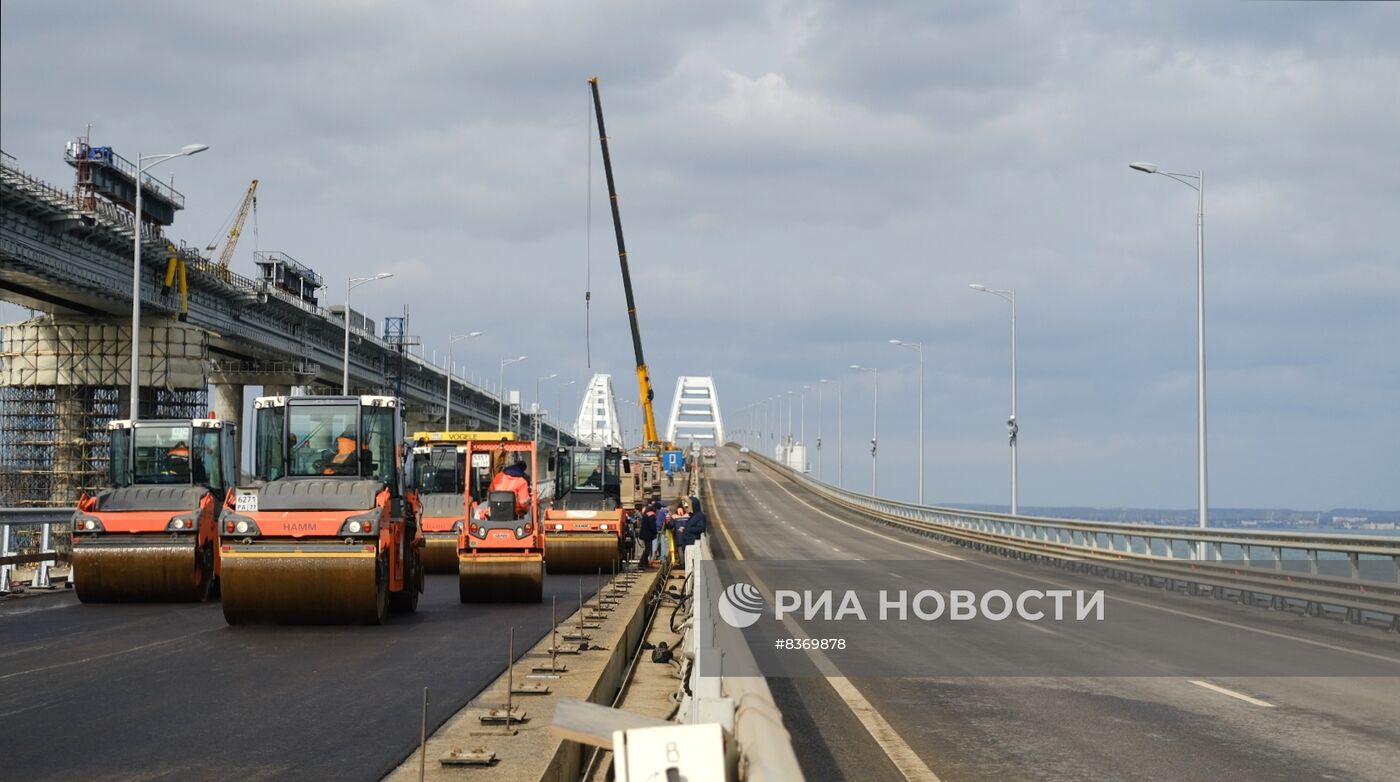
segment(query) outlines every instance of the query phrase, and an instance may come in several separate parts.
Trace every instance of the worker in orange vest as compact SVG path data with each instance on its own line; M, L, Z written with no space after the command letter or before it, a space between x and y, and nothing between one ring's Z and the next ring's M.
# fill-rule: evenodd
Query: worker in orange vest
M489 488L489 492L506 491L512 492L515 496L516 518L523 518L528 510L530 501L530 484L526 476L525 466L523 462L517 461L508 465L494 477Z

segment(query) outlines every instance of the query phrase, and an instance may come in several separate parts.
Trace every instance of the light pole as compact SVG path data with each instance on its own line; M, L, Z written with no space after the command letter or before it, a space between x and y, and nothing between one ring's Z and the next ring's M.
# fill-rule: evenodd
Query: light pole
M919 382L918 417L918 501L919 505L924 505L924 484L925 480L924 457L925 448L924 403L924 380L925 376L924 365L924 356L921 343L910 342L892 338L889 343L896 346L915 349L918 353L920 373Z
M1018 515L1018 461L1017 450L1019 427L1017 412L1016 316L1015 289L990 289L980 284L971 284L969 287L976 291L988 293L1009 302L1011 307L1011 412L1007 424L1011 457L1011 497L1010 508L1011 515Z
M1203 211L1204 171L1200 170L1196 175L1163 171L1155 164L1135 162L1129 165L1134 170L1150 174L1160 174L1194 189L1197 193L1197 290L1198 362L1198 507L1199 525L1203 530L1208 526L1207 437L1206 399L1205 336L1205 292L1203 238ZM1199 547L1198 558L1205 559L1206 547L1203 541Z
M539 442L542 432L542 426L541 417L542 407L540 401L540 391L541 383L558 377L558 373L550 373L552 374L536 378L536 391L534 403L534 413L533 417L534 421L535 440Z
M503 411L504 389L503 383L504 373L504 368L509 365L523 361L527 359L528 355L522 355L512 359L503 358L500 362L500 369L498 377L498 414L496 431L501 431L503 424Z
M816 439L817 461L817 476L819 481L824 480L822 454L822 429L823 407L822 403L823 393L823 386L830 381L824 378L818 381L816 388L818 397L817 416L817 435Z
M444 431L451 431L451 392L453 371L452 352L452 345L459 341L478 337L484 334L480 331L474 331L467 334L455 336L449 336L449 341L447 363L447 382Z
M578 380L572 380L561 384L556 389L556 438L555 444L557 448L560 445L562 436L560 426L563 422L557 416L562 413L562 396L564 388L575 384Z
M864 367L853 363L850 368L858 371L871 372L873 376L874 401L873 424L871 443L872 471L872 477L871 496L877 496L878 452L878 368Z
M370 277L348 278L344 317L345 326L344 337L342 395L349 395L349 359L351 308L351 291L362 284L391 277L392 273L382 272Z
M207 150L209 146L202 144L190 144L175 153L146 156L137 155L136 190L134 202L134 245L132 321L130 373L130 394L129 415L132 422L139 419L139 361L141 286L142 231L144 223L142 216L142 202L143 180L145 170L173 158L192 155Z

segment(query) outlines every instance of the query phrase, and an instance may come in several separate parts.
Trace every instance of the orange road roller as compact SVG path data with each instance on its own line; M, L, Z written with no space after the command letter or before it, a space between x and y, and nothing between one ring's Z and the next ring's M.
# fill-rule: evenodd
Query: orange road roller
M549 573L614 573L620 571L625 523L625 511L621 504L622 472L622 452L619 448L561 447L555 451L557 470L554 502L545 514L545 564Z
M540 468L534 441L503 440L495 442L473 442L468 445L471 490L466 501L467 525L460 535L458 546L460 600L464 603L501 602L542 602L544 577L543 540L539 527L541 508L535 480Z
M423 586L421 508L417 490L411 486L411 457L404 443L401 400L385 396L273 396L255 400L254 483L234 489L220 516L223 613L228 624L263 623L382 624L390 611L414 612Z
M414 433L414 467L423 509L422 526L425 543L423 558L425 572L431 574L458 573L458 538L465 525L466 485L466 459L467 443L474 441L515 439L514 433L505 432L441 432L421 431Z
M214 419L114 421L107 426L110 437L109 488L80 498L74 517L72 563L75 592L82 602L172 601L202 601L210 597L220 573L217 524L219 511L235 481L238 440L235 424Z

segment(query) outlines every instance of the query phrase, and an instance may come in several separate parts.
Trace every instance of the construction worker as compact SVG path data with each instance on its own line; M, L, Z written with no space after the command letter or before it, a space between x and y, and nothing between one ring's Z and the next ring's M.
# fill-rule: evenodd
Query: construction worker
M523 518L529 509L530 495L530 485L526 472L524 461L515 461L507 466L493 478L488 492L507 491L512 492L515 496L516 518Z
M189 459L190 453L187 444L183 441L179 441L167 451L162 474L178 476L183 479L189 476Z
M323 475L357 475L359 471L359 466L356 461L359 451L357 439L354 432L347 428L336 440L336 452L323 470Z

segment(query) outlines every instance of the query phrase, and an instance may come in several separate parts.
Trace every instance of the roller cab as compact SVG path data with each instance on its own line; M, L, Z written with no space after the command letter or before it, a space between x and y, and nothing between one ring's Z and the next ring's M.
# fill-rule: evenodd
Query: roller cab
M73 575L75 590L81 602L174 601L203 601L211 595L221 572L217 525L219 511L236 479L237 432L235 424L214 419L179 420L113 421L107 426L110 439L109 488L80 498L73 522Z
M254 482L231 492L220 517L224 615L229 624L258 623L381 624L390 611L413 612L423 587L421 505L413 480L412 456L403 442L402 408L399 399L382 396L261 397L255 401Z
M548 573L613 573L620 570L626 517L622 504L623 472L623 452L617 448L564 447L556 450L556 491L553 505L544 513L545 562Z
M544 541L540 531L541 505L535 479L541 467L534 441L502 440L494 442L473 442L468 445L468 492L465 504L467 523L458 540L459 594L462 603L495 602L541 602L543 597ZM523 504L514 489L504 490L497 478L512 469L510 465L519 465L514 471L520 473L528 489L528 498Z

